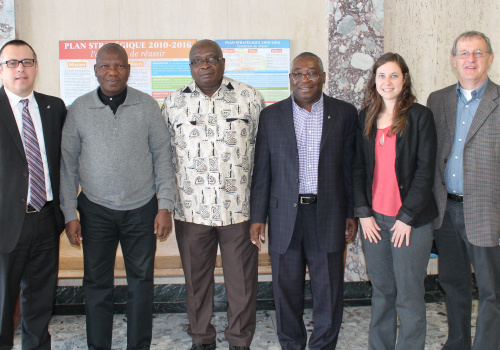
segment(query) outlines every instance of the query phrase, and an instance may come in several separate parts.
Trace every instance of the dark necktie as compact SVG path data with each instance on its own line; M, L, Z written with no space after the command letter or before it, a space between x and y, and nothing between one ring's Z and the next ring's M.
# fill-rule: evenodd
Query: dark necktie
M25 99L20 101L23 105L22 113L23 127L23 132L25 144L25 149L29 173L30 204L36 211L40 211L46 202L46 197L45 178L43 164L39 144L31 115L30 115L28 106L29 100Z

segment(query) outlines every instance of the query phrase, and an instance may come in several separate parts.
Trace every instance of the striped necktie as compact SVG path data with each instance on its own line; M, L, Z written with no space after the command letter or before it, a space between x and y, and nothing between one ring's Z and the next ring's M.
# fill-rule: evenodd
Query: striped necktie
M23 104L22 114L23 128L23 133L25 144L25 149L29 173L30 204L36 211L40 211L46 202L46 197L45 178L43 164L38 141L32 118L31 117L28 106L29 100L27 99L20 100Z

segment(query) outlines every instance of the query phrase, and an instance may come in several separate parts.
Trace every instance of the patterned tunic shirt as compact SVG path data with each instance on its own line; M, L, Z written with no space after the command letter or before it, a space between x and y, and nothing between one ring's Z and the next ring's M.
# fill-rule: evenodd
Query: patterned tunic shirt
M249 220L249 200L255 141L260 111L265 107L265 102L260 92L246 84L224 77L219 90L211 97L204 95L197 86L194 81L166 97L162 109L163 115L171 133L174 167L176 174L177 190L175 203L174 218L182 221L211 226L222 226L239 223Z

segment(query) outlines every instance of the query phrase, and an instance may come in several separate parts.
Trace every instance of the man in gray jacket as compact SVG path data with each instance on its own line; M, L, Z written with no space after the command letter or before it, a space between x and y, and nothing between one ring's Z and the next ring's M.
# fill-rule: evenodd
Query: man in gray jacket
M455 40L451 52L452 63L458 74L458 83L429 94L428 105L434 116L438 138L436 160L436 171L433 189L440 215L434 222L434 235L439 257L439 282L446 294L446 306L448 322L448 338L442 350L500 350L500 333L497 328L500 321L500 205L499 179L500 169L499 155L500 151L500 86L488 78L488 69L493 64L494 55L490 40L482 33L475 31L461 33ZM478 310L473 344L471 338L472 286L471 264L474 270L479 293Z
M127 86L130 69L126 52L119 44L105 44L98 52L94 69L100 86L95 90L80 97L70 106L62 138L61 189L61 207L65 217L67 235L71 244L78 245L82 242L84 257L84 285L88 349L111 349L113 312L113 300L112 296L115 258L117 246L120 241L124 259L128 283L127 314L128 318L127 349L149 349L152 336L153 281L156 240L167 237L172 227L171 211L173 207L174 191L174 177L169 133L162 117L158 104L151 96ZM77 197L79 184L82 192ZM81 217L78 221L77 209Z

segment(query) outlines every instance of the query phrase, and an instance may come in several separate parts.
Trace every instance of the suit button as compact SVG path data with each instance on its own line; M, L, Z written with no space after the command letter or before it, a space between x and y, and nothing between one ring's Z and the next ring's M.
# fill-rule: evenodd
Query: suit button
M23 176L26 177L30 174L27 172L23 172Z
M293 206L296 207L297 207L297 203L294 203Z
M296 158L299 159L299 156L297 154Z
M299 179L297 177L296 182L299 183Z
M25 198L21 198L21 202L24 203L26 203L26 199Z
M403 186L401 185L400 184L399 189L403 189Z
M443 180L442 185L445 185L445 182Z
M444 159L444 163L447 163L447 159Z

